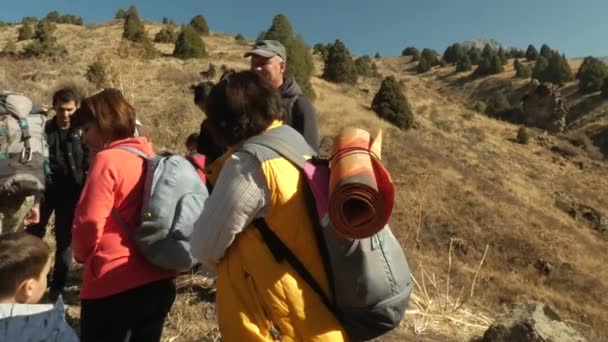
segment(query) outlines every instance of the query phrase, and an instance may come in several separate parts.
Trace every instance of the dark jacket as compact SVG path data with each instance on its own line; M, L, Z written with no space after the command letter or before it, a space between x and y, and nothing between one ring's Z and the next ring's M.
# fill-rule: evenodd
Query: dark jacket
M281 97L282 106L285 112L284 122L303 135L306 141L314 150L318 152L321 142L321 136L318 123L318 114L308 97L304 95L300 87L293 77L285 77L283 83L279 89Z
M87 147L82 143L80 130L71 128L68 129L64 144L61 143L61 132L54 118L46 123L45 131L49 149L49 173L46 181L47 191L54 189L60 190L74 188L78 190L78 196L84 183L89 165L89 152Z

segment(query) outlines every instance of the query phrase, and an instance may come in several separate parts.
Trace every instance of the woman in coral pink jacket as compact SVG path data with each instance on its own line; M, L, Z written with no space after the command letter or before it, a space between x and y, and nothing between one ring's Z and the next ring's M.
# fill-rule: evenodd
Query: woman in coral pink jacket
M84 142L95 152L81 197L76 210L72 231L72 244L75 260L84 264L81 294L81 341L159 341L165 319L175 299L175 272L161 269L149 263L129 238L129 234L112 215L112 209L116 208L121 218L131 227L137 227L140 222L144 175L144 160L131 152L114 148L123 145L134 147L150 155L154 154L153 148L145 137L133 137L135 126L135 110L117 90L107 89L84 100L80 108L73 116L74 125L82 127Z

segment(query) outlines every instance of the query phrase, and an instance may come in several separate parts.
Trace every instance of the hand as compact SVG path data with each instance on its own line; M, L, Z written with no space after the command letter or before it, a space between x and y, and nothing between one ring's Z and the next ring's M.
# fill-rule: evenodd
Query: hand
M24 220L24 225L27 226L34 224L39 223L40 219L40 203L35 203L28 215Z

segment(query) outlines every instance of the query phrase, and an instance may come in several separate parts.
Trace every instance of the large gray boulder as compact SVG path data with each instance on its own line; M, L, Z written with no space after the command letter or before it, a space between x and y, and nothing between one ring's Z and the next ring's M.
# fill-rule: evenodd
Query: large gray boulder
M540 83L535 79L529 84L528 93L522 98L522 109L525 116L526 124L544 129L551 132L563 132L566 126L566 119L568 112L566 104L560 93L558 86L551 83Z
M490 326L481 338L476 341L480 342L582 342L586 341L582 336L561 320L557 313L546 304L534 302L516 304L512 312L500 318Z

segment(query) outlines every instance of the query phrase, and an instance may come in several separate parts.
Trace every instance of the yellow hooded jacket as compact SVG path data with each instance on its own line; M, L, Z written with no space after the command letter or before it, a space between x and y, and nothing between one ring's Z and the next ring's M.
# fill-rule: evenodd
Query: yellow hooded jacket
M251 225L238 234L217 266L217 303L220 329L225 341L347 341L347 335L336 317L325 305L317 294L285 260L278 264L256 228ZM303 186L307 186L306 181L297 168L288 161L269 149L262 147L265 151L258 157L268 186L270 203L265 219L268 225L296 256L318 282L326 294L331 294L304 195ZM227 157L219 158L210 168L207 179L213 185L217 177L218 171ZM304 144L303 151L311 151L302 138L302 142L294 142L294 146Z

